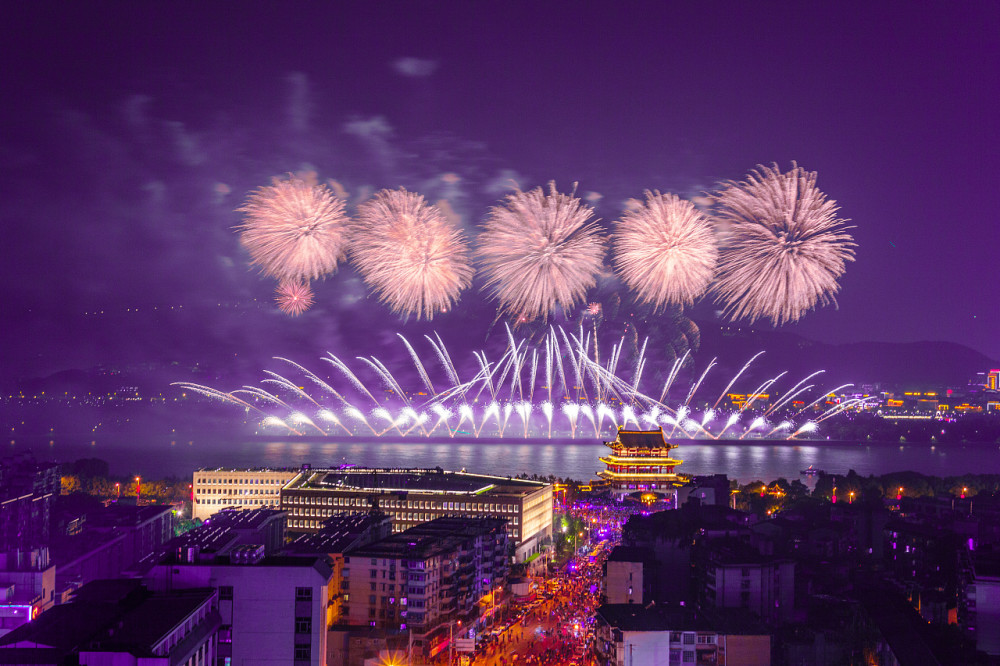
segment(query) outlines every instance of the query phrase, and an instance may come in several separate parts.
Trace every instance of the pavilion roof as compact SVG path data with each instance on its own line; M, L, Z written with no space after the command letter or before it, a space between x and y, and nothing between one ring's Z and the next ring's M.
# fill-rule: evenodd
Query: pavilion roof
M653 449L672 448L676 446L667 442L666 441L661 427L657 429L649 431L632 431L619 429L616 441L606 443L613 448L617 445L625 448L634 449Z

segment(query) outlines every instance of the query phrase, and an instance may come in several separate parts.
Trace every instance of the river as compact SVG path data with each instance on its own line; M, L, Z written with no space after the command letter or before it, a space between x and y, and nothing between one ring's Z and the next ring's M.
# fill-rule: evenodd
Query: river
M609 450L595 440L549 440L497 442L486 440L428 442L420 440L397 442L356 438L334 441L283 439L207 439L199 440L79 439L11 439L5 454L30 451L39 459L64 462L90 456L109 461L112 474L143 476L147 478L184 477L201 467L297 467L307 462L314 467L350 463L361 466L392 467L434 467L500 475L537 474L584 480L592 479L603 466L597 458ZM852 469L862 475L909 471L939 476L954 476L970 473L1000 473L1000 448L995 444L972 444L943 446L853 443L816 441L802 442L714 442L692 441L680 444L671 454L684 461L676 471L692 474L724 473L742 482L798 477L808 465L839 475Z

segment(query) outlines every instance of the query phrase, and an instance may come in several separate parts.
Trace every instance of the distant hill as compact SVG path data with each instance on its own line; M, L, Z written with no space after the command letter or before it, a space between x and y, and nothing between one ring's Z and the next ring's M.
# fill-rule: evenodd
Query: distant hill
M795 381L817 370L826 370L820 383L831 386L846 382L921 387L964 387L976 373L1000 366L997 361L961 344L939 341L903 343L881 342L865 342L835 345L812 341L791 333L775 331L759 331L699 322L701 341L699 360L718 357L723 375L727 367L734 373L751 357L759 351L766 353L752 364L758 374L772 376L786 369Z

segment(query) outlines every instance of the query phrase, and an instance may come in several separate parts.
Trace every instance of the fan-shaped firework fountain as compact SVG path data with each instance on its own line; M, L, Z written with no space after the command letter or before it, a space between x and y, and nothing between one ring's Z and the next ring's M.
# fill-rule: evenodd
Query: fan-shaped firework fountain
M622 362L623 341L613 345L603 364L597 361L597 339L581 329L576 335L554 326L540 345L531 347L507 329L507 347L495 360L482 351L473 352L474 366L464 379L439 335L424 336L433 351L434 364L419 355L409 340L399 336L412 361L413 368L397 369L397 373L417 374L420 386L406 388L392 371L376 357L358 357L359 366L377 382L364 381L344 360L330 353L322 359L332 370L329 381L290 359L275 358L288 369L283 375L269 370L259 386L246 386L228 391L182 381L173 385L241 407L262 432L320 436L525 438L567 438L600 437L613 434L618 427L654 428L663 426L670 437L697 439L792 438L816 431L818 424L838 413L863 406L862 400L846 400L828 407L825 400L851 384L819 392L814 381L823 371L814 372L780 393L776 389L786 373L779 374L742 393L745 400L722 402L762 352L754 356L732 377L717 398L700 390L715 365L714 358L687 388L677 378L694 364L687 354L673 363L662 386L648 387L642 383L647 364L645 343L633 363Z

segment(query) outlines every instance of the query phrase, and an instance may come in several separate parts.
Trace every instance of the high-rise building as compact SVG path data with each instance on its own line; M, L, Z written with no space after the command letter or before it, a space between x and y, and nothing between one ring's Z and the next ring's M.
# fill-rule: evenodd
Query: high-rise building
M337 513L364 513L376 508L392 517L394 531L401 531L438 518L449 516L504 518L508 537L515 546L515 558L520 562L545 549L551 536L552 518L552 486L548 483L487 475L445 471L441 469L350 469L305 469L281 489L281 509L288 512L288 529L292 532L308 533L318 531L323 521Z

